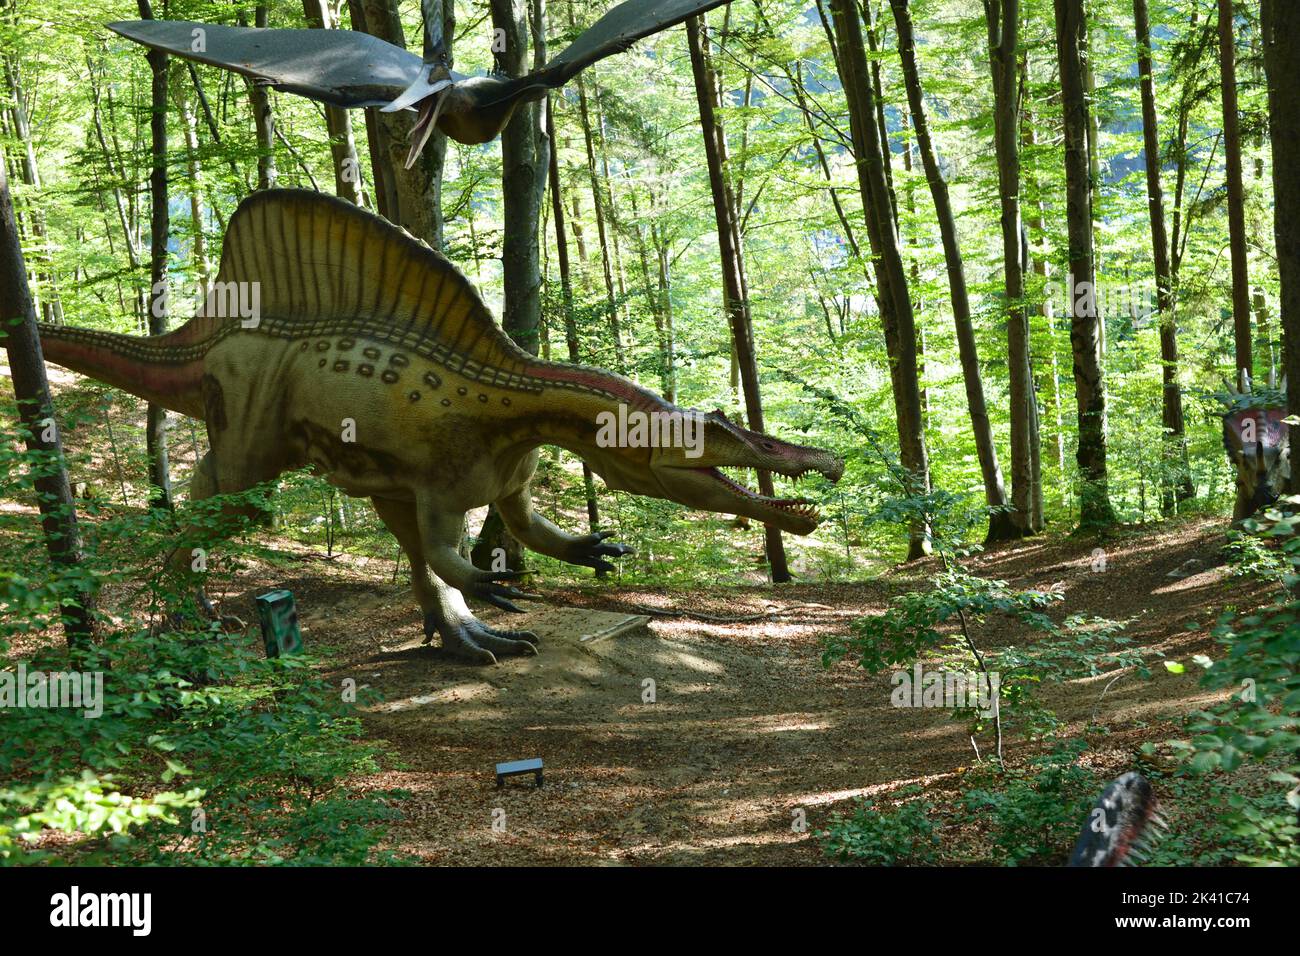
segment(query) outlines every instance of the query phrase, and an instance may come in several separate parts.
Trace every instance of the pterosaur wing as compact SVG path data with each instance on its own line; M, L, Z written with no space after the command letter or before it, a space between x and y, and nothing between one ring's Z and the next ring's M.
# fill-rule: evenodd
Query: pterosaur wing
M107 25L116 33L147 46L183 58L228 69L281 90L342 107L381 106L394 100L421 74L422 57L370 35L348 30L251 28L182 21L148 20L115 22Z

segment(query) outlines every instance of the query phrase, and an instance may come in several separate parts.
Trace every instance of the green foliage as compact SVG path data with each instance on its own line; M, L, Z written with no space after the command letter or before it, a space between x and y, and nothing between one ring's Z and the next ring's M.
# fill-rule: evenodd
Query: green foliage
M358 864L368 862L383 831L375 825L393 815L380 796L360 797L345 785L349 776L377 771L380 749L359 743L361 725L337 689L312 674L307 658L268 660L214 631L118 631L74 661L79 671L103 674L102 715L92 718L66 708L0 710L0 778L24 782L0 790L0 849L9 863L47 860L50 851L23 846L45 827L83 835L72 847L78 863L159 863ZM26 662L28 671L67 671L73 663L64 652L48 652Z
M96 708L2 706L0 719L0 862L160 863L357 864L393 859L375 849L392 814L389 794L358 794L347 785L351 777L377 771L382 750L362 742L355 705L314 672L310 656L266 660L254 642L222 634L217 624L185 623L199 577L210 586L234 574L251 548L228 536L250 530L268 492L263 488L164 511L120 512L83 527L90 545L81 566L56 574L42 550L38 524L0 511L0 621L0 647L47 632L82 575L126 593L145 618L101 618L98 644L72 651L53 643L20 660L27 673L97 675L103 686ZM15 451L16 437L0 438L1 478L18 497L22 472L52 466L43 456ZM173 572L166 559L175 549L210 553L206 575ZM51 843L54 831L71 838ZM232 518L233 506L247 513Z
M1102 783L1092 771L1080 765L1077 760L1085 748L1084 741L1061 742L1048 754L1032 759L1027 768L1010 772L995 780L992 787L968 790L963 797L964 808L977 820L990 825L991 838L1006 865L1060 865L1078 834L1080 824L1095 800Z
M1074 614L1057 623L1045 610L1061 596L1051 591L1013 590L1005 582L983 578L952 562L930 580L925 590L908 592L892 600L887 611L854 620L849 636L831 636L824 643L823 664L828 667L848 657L871 674L907 666L925 657L946 670L975 665L981 672L999 675L999 713L1020 721L1026 734L1040 735L1055 729L1055 716L1035 701L1033 691L1039 684L1095 676L1107 670L1132 667L1144 678L1151 676L1141 656L1122 633L1123 623ZM981 634L990 617L1000 618L1002 628L1013 622L1024 626L1032 637L1023 643L980 649L973 640L978 629ZM968 709L958 709L954 715L971 722L973 733L988 723Z
M1291 510L1300 500L1286 497L1261 518L1249 520L1245 527L1254 544L1239 543L1234 550L1239 574L1262 568L1265 578L1280 582L1284 590L1270 605L1245 614L1224 610L1212 632L1225 654L1217 661L1201 655L1193 660L1205 670L1202 681L1207 688L1231 691L1226 701L1192 715L1186 723L1192 739L1173 742L1193 772L1234 774L1250 762L1264 766L1274 787L1271 800L1252 801L1239 794L1230 802L1232 831L1253 845L1237 857L1249 863L1295 863L1300 805L1300 657L1300 602L1292 592L1300 577L1300 535L1296 534L1300 516Z
M843 860L853 860L872 865L886 866L927 864L935 861L939 838L931 816L935 807L928 801L919 797L921 787L911 786L898 791L898 796L908 798L888 809L878 810L868 798L859 799L851 816L834 815L828 829L817 834L827 854Z
M202 791L196 788L183 792L163 791L144 798L128 796L111 787L111 776L98 777L87 768L78 779L68 776L45 780L30 786L0 788L0 863L7 865L49 862L55 858L52 852L30 848L29 844L38 838L43 830L107 841L107 834L125 838L130 828L158 820L175 827L181 822L177 813L198 806ZM82 858L87 862L103 862L105 856L91 852Z

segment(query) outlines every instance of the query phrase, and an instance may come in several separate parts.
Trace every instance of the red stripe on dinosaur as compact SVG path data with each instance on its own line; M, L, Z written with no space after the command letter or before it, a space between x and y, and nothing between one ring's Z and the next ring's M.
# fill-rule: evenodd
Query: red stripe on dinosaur
M659 396L639 387L622 377L594 369L540 363L529 368L529 376L550 381L570 383L614 396L630 405L648 409L671 409L675 407Z

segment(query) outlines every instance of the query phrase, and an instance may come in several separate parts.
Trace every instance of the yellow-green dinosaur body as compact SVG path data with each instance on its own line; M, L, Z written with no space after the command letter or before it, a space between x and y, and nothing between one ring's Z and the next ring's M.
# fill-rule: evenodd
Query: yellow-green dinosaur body
M461 591L510 609L515 573L480 571L458 554L465 512L495 501L509 530L527 547L570 562L601 568L627 549L603 542L605 535L570 536L532 511L529 486L541 444L560 445L585 458L611 487L675 500L693 507L749 516L801 534L816 526L816 512L805 502L761 498L722 476L716 466L752 466L795 476L814 469L838 480L843 465L827 452L784 443L737 427L722 417L679 409L627 380L603 371L543 361L522 351L497 327L477 292L449 261L379 218L345 202L314 193L276 190L259 193L242 204L230 221L214 291L201 313L172 333L147 339L65 327L41 326L45 358L206 422L210 447L191 481L192 498L242 491L291 469L312 465L348 494L369 498L412 562L413 585L430 633L436 628L450 652L487 663L497 654L530 652L535 637L488 628L468 613ZM703 437L699 448L610 445L598 426L621 407L646 416L693 416ZM257 303L255 316L234 306Z

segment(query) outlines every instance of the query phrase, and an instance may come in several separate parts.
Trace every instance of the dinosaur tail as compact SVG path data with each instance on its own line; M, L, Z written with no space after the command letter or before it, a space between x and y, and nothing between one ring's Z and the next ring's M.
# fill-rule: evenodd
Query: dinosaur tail
M199 419L204 417L200 386L203 364L204 344L191 341L194 331L184 327L163 336L139 337L82 328L39 323L42 349L46 360L95 379L171 410Z

